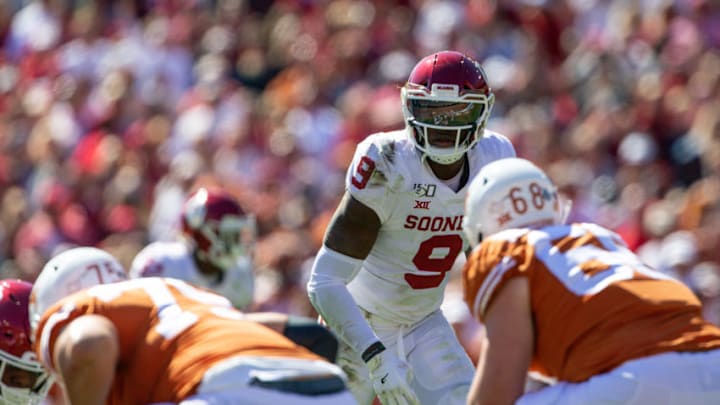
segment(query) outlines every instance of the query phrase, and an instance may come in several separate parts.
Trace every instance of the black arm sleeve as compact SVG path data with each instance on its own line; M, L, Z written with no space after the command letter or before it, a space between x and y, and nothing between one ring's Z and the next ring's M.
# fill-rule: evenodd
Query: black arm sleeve
M283 333L285 336L297 344L304 347L334 363L338 352L338 341L334 334L327 328L320 324L314 319L306 317L290 316L288 320Z

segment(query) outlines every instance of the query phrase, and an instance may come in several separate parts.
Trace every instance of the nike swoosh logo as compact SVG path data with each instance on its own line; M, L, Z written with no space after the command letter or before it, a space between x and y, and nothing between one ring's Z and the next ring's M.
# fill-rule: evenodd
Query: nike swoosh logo
M384 384L386 380L389 375L389 373L386 373L380 380L381 384Z

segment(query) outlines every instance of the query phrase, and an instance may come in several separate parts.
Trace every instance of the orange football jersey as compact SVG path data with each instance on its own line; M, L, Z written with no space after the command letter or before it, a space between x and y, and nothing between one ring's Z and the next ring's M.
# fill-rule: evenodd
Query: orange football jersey
M219 361L235 356L258 356L299 358L317 360L321 358L272 330L257 323L242 320L243 314L233 309L224 297L199 289L179 280L158 278L143 278L123 282L96 286L64 298L43 315L35 336L35 351L46 366L53 368L52 355L56 339L64 327L73 320L85 314L97 314L107 318L116 326L119 337L119 363L109 398L108 404L146 404L156 402L177 402L194 393L206 370Z
M494 296L507 281L514 277L526 277L529 284L535 335L535 348L530 370L562 381L581 382L594 375L608 371L628 360L668 351L701 351L720 347L720 328L702 319L700 301L684 284L649 268L630 250L618 235L598 225L583 223L548 227L538 230L512 229L501 232L485 240L470 256L465 266L463 279L465 299L474 316L481 321Z

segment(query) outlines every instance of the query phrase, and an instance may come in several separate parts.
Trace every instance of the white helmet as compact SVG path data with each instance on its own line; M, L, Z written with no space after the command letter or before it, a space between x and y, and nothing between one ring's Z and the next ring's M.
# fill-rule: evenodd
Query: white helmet
M481 241L483 235L489 235L505 229L525 227L543 223L563 224L566 214L565 207L561 207L555 186L542 170L528 160L517 158L507 158L492 162L483 167L470 184L465 204L465 214L463 220L463 229L472 247Z
M111 255L103 250L92 247L79 247L67 250L53 257L47 262L33 285L29 308L30 324L34 335L41 317L46 310L61 299L76 292L96 285L116 282L129 279L122 265Z

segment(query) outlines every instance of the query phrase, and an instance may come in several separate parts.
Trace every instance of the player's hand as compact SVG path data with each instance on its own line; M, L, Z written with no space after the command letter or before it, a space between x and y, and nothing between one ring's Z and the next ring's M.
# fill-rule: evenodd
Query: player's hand
M413 377L412 372L408 365L400 360L397 356L386 350L371 358L367 363L375 392L383 405L415 405L420 403L409 384Z

